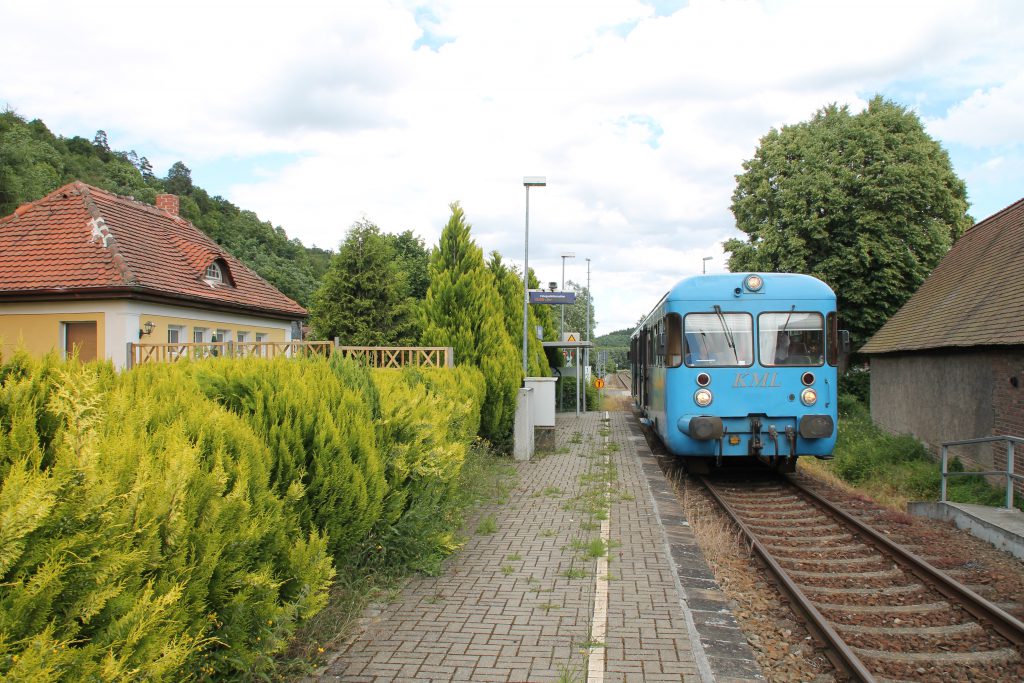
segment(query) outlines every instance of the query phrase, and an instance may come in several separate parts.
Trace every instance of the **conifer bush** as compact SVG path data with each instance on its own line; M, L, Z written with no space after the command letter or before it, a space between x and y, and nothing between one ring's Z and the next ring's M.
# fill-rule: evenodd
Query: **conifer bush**
M237 360L227 359L195 366L196 375L205 394L244 418L265 441L271 452L271 482L278 495L300 497L300 520L306 532L316 531L326 535L329 549L338 566L351 562L380 515L385 491L385 482L374 430L374 398L367 369L350 360L314 358L300 359L279 358L274 360L254 359Z
M244 423L205 399L178 367L153 367L115 377L109 365L60 364L52 359L33 364L22 358L0 369L0 580L0 676L14 680L180 680L197 677L224 678L266 674L299 620L322 608L333 571L321 536L301 533L293 504L270 491L267 450Z
M468 367L455 370L405 368L401 370L377 370L372 374L382 401L378 435L388 486L382 514L372 532L374 543L365 555L366 564L386 567L390 570L434 571L443 557L455 548L454 533L458 524L455 487L469 446L479 426L479 413L483 398L483 382L478 370Z
M51 356L39 361L20 354L0 366L0 678L16 680L211 680L268 677L297 625L323 608L336 569L431 570L454 546L458 507L457 481L468 449L479 431L486 390L480 370L470 366L448 369L370 370L353 361L340 359L223 359L168 365L145 365L117 375L109 364L66 363Z

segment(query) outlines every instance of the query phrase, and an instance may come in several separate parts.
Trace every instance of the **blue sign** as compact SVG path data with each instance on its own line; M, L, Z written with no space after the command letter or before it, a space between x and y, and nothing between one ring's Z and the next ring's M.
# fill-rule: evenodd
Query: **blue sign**
M559 305L574 304L576 300L576 292L555 292L540 290L530 290L529 295L529 302L532 304L555 304Z

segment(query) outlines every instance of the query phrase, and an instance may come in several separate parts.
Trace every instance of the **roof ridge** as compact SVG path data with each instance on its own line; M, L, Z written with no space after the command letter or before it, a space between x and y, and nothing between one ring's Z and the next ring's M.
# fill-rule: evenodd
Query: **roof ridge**
M112 262L126 285L137 285L139 280L129 266L120 252L116 238L107 226L100 210L96 205L91 193L92 187L83 183L76 181L79 186L80 195L83 199L87 211L91 217L89 224L92 241L100 240L110 254Z
M993 214L977 222L965 231L964 234L965 234L978 227L993 221L1004 214L1016 209L1019 205L1024 204L1024 198L1021 198Z

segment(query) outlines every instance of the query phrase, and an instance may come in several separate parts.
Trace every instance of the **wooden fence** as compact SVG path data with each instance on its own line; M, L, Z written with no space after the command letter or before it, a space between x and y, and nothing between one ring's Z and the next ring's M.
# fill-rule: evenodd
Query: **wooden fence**
M221 342L144 344L129 342L127 346L127 367L132 368L138 364L176 362L188 359L194 360L216 357L249 358L301 357L317 355L328 356L336 353L365 362L368 366L382 368L395 368L411 365L425 367L453 367L453 351L451 347L366 347L344 346L328 341L254 342Z

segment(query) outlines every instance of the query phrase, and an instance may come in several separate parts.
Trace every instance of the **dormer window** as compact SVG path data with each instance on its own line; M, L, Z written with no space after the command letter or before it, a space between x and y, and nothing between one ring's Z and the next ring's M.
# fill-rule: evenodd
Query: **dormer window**
M223 282L223 272L219 263L213 262L205 268L204 279L211 284L219 284Z

